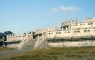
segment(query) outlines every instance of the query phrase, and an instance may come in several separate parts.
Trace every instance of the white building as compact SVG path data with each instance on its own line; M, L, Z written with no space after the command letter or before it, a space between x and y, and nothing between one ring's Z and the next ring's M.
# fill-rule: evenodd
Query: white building
M46 40L50 41L54 40L53 41L57 39L63 39L61 40L63 41L58 42L59 41L57 40L57 42L52 42L48 42L48 46L59 46L57 47L64 46L95 46L95 40L94 42L95 38L95 17L91 18L87 18L87 16L84 20L84 22L80 23L78 20L78 19L73 20L64 22L61 23L61 29L58 29L58 27L53 27L50 29L44 29L44 30L43 32L43 29L39 30L39 33L38 31L34 32L38 34L43 34L41 35L45 37L43 37L39 37L39 38L36 44L38 44L36 46L42 45L40 44ZM42 38L46 37L45 38L47 39L42 39ZM42 33L44 32L44 34Z
M35 34L39 34L37 35L47 33L49 39L50 38L54 38L55 37L64 38L62 39L67 38L84 38L95 37L95 32L94 34L95 30L95 17L92 18L87 18L83 21L85 22L80 23L78 20L78 19L73 20L64 22L62 22L61 26L61 30L60 28L59 30L57 26L53 26L52 28L40 29L35 31Z
M5 42L6 47L12 48L21 49L23 45L27 43L28 41L33 39L33 34L32 33L28 33L28 32L24 34L23 33L21 34L17 33L19 34L13 34L15 35L11 34L13 35L7 35L7 40Z
M33 43L36 44L32 47L36 48L34 49L39 48L46 45L46 46L53 47L63 47L67 46L65 47L74 46L78 46L76 47L85 46L95 46L95 17L91 18L87 18L87 16L81 24L78 20L78 19L67 21L61 23L61 29L57 29L59 28L56 26L52 26L51 28L37 29L36 30L34 35L33 33L29 34L28 33L26 34L16 35L18 36L14 35L8 35L7 37L7 41L5 42L9 42L8 46L7 44L8 47L15 47L19 49L20 49L25 43L26 45L29 40L33 40L33 38L34 36L36 40L34 41L37 41ZM20 43L15 43L15 42L19 42ZM10 43L11 42L12 42L14 43Z

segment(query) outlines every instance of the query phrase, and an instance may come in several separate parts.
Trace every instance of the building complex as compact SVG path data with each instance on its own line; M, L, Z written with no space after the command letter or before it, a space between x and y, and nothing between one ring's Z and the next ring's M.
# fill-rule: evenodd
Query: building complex
M14 47L14 46L19 49L26 44L28 44L27 42L30 40L36 40L34 46L33 44L34 49L44 47L68 47L73 46L71 47L75 46L79 47L84 46L95 46L95 40L94 42L95 38L95 17L91 18L86 17L83 22L79 22L78 19L67 21L61 23L61 26L59 30L58 26L52 26L51 28L37 29L36 28L35 33L32 33L28 34L30 33L20 35L20 36L13 35L9 35L7 36L7 40L4 42L8 44L6 45L9 47ZM18 42L20 43L17 43Z

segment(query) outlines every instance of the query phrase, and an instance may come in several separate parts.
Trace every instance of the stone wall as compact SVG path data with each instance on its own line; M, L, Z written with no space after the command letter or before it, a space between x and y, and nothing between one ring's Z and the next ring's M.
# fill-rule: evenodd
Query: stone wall
M33 38L33 34L29 34L27 33L25 34L19 34L11 35L7 35L7 42L18 41L26 40L28 37L28 36L32 36Z
M59 42L52 43L54 42L48 42L48 46L51 47L77 47L90 46L95 46L95 41L87 40L85 41L71 41L73 42L69 41Z
M4 41L7 43L7 47L12 48L20 49L22 46L30 40L33 39L33 34L31 33L32 34L25 33L27 34L20 34L22 35L19 34L15 35L17 34L13 35L8 35L7 37L7 41Z

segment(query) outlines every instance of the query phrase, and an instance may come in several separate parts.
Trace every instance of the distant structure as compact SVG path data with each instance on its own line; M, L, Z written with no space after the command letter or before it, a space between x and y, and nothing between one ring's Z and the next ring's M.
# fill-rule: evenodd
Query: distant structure
M41 47L46 40L47 40L47 46L52 47L63 47L78 46L76 47L85 46L95 46L95 40L94 42L95 38L95 17L91 18L86 17L84 20L84 22L80 23L78 20L78 19L68 21L64 22L61 23L61 29L56 28L58 27L53 26L52 28L48 29L44 29L36 30L35 34L39 36L38 38L39 38L36 42L35 47L37 47L38 48L40 44ZM41 35L43 36L40 36Z
M7 47L20 49L23 45L33 38L32 34L33 35L31 32L30 34L28 33L24 34L23 32L20 36L19 32L16 36L16 34L14 35L7 35L7 41L5 41L5 44Z
M4 44L8 47L14 47L19 49L24 45L29 43L26 43L30 40L34 40L35 38L35 44L32 46L34 46L33 50L34 49L45 47L72 47L77 46L75 47L88 46L95 46L95 17L91 18L86 17L82 23L79 22L77 18L74 20L66 21L61 23L61 29L57 29L59 28L57 26L53 26L49 28L39 29L35 29L37 30L33 33L28 34L30 33L28 33L19 35L20 34L16 35L15 34L13 35L7 35L7 40L4 42L7 44Z
M7 39L6 40L7 36L8 35L12 35L14 33L10 31L5 31L3 34L1 31L0 36L0 46L4 45L4 43Z
M87 18L87 16L83 23L79 23L78 19L73 20L64 22L61 23L61 29L57 29L59 28L56 26L51 27L53 28L40 29L36 30L35 33L37 35L42 35L43 33L47 33L49 38L59 37L60 38L64 38L62 39L67 38L65 39L72 38L77 38L90 37L94 37L95 33L94 35L95 29L95 17L91 18Z

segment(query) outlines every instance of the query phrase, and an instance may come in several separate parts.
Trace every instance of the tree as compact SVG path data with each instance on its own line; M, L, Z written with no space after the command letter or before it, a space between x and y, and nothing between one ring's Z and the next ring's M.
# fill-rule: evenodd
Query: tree
M0 33L0 39L2 39L3 33Z
M13 35L12 34L14 35L14 33L10 31L6 31L2 34L4 34L4 41L6 41L7 35L11 35L9 34Z

